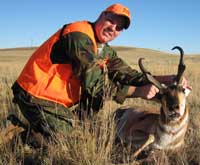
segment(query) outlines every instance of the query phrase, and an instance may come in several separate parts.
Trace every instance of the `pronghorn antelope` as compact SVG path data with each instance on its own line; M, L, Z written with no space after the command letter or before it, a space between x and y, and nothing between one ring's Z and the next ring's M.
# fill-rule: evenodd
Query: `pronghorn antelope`
M184 53L181 47L176 46L171 50L178 49L180 52L180 60L178 68L178 72L175 78L175 82L173 84L169 85L162 84L153 77L144 67L142 63L143 59L139 59L139 66L141 70L145 75L149 81L159 89L158 98L161 104L160 112L152 109L146 110L143 108L135 108L131 107L121 108L116 111L116 115L118 120L117 125L117 138L126 144L130 144L132 146L140 146L138 150L134 153L134 157L138 155L140 151L144 149L144 147L149 146L150 149L158 149L171 151L180 148L184 143L184 137L188 126L189 116L189 112L186 106L186 98L190 91L190 89L184 89L181 83L182 77L185 67L183 60L183 55Z

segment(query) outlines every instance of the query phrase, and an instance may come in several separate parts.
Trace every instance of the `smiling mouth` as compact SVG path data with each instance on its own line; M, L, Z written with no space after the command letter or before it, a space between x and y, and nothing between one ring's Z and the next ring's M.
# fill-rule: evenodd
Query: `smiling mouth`
M110 37L110 34L106 31L105 30L103 34L105 35L103 36Z
M110 31L106 29L103 31L103 34L108 37L112 37L112 35Z

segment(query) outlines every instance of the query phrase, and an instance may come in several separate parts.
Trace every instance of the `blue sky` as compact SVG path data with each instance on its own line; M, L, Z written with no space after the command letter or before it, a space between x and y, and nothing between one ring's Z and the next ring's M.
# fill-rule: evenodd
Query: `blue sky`
M64 24L80 20L84 20L95 21L101 12L103 10L108 6L114 3L120 3L128 7L132 14L132 22L130 28L122 32L122 34L116 39L110 43L110 45L133 46L133 47L148 48L168 52L173 46L178 45L183 47L186 54L191 53L200 53L200 0L120 0L72 0L70 1L66 0L6 0L1 1L0 10L0 48L26 47L29 46L38 46L44 42L48 37Z

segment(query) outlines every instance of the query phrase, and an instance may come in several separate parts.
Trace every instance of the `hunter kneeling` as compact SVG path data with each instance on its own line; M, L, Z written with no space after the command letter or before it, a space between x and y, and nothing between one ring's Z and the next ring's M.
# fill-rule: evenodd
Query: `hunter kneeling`
M56 137L57 132L66 133L70 128L66 125L70 124L71 119L78 118L83 121L85 117L91 117L91 114L95 114L102 108L105 94L109 96L118 103L123 103L126 98L130 98L139 97L147 99L152 99L160 90L149 82L145 74L132 68L118 56L116 51L108 45L108 42L113 40L120 35L123 30L128 28L131 22L131 15L128 8L120 4L113 4L104 10L95 22L83 21L74 22L65 25L54 34L35 51L30 58L21 73L12 87L14 97L12 101L18 105L23 115L28 120L31 129L35 132L39 132L47 141ZM170 84L174 78L171 74L164 76L156 76L156 79L162 83ZM186 87L188 81L184 81ZM108 83L110 88L106 88Z

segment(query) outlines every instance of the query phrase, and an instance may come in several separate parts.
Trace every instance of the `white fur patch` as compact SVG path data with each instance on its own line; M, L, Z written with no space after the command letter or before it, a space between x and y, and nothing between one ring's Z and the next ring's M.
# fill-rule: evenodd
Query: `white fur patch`
M181 118L183 115L184 115L186 106L186 100L185 97L182 101L182 103L181 101L179 105L180 111L179 110L180 113Z
M187 88L186 88L184 92L186 97L188 96L191 91L191 89Z

